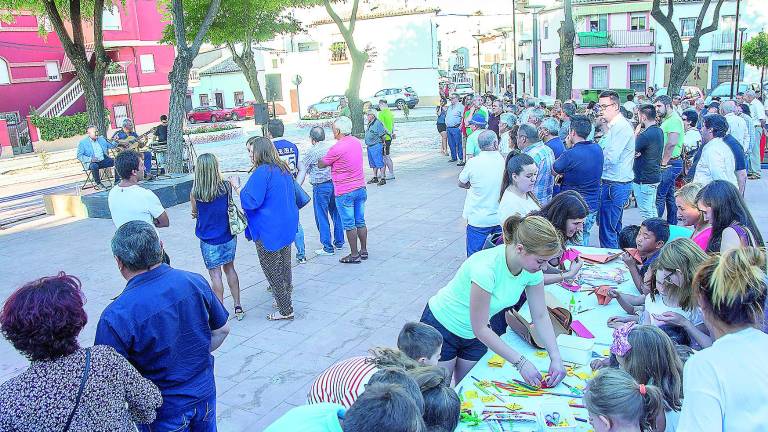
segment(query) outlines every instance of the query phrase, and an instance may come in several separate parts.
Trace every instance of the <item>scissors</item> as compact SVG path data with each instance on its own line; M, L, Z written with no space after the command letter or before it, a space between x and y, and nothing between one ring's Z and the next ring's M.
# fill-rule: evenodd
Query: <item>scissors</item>
M545 421L547 424L547 426L555 426L559 425L560 421L560 416L559 412L554 412L551 414L547 414L545 417Z

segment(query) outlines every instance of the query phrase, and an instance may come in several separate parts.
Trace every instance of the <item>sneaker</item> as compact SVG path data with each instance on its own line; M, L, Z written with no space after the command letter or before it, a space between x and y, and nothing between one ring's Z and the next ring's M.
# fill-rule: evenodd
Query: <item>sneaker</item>
M374 184L379 182L379 181L378 177L374 177L368 181L367 184Z
M298 264L302 264L307 263L307 258L305 257L297 257L297 260Z
M464 161L460 161L462 162L457 163L457 166L465 166L466 163Z
M378 181L378 186L381 186L386 184L386 180L385 178L381 178L379 182Z
M334 252L330 252L323 249L318 249L320 250L315 250L315 254L319 256L333 256L334 254Z
M395 176L393 175L388 175L390 176L386 176L385 179L388 180L394 180L395 178Z

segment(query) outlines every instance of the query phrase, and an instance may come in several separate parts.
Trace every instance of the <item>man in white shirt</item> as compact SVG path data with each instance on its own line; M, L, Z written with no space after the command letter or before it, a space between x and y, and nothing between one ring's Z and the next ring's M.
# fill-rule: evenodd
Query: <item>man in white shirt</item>
M627 100L623 105L624 108L631 113L634 113L635 107L636 109L636 104L634 101L634 94L629 94L626 96Z
M629 197L634 176L633 167L635 152L635 137L633 128L625 117L620 113L620 100L618 94L613 91L605 91L600 94L599 105L601 116L605 121L605 133L599 144L603 150L604 157L600 206L598 214L600 246L606 248L618 248L618 234L621 230L624 205Z
M745 120L736 113L736 105L734 101L729 100L722 103L720 107L720 114L724 115L729 127L729 132L741 145L746 155L749 150L751 127L747 125Z
M488 235L502 232L497 213L498 209L500 189L505 167L505 160L498 150L498 139L495 132L489 130L479 131L478 142L481 151L478 155L468 160L458 179L458 186L468 190L465 201L463 216L467 220L466 245L468 257L482 249Z
M759 179L761 176L760 159L760 139L766 125L766 112L765 107L761 101L756 97L756 93L749 89L744 95L744 99L750 106L750 113L754 122L753 126L755 135L757 136L756 143L750 150L749 155L749 179Z
M129 221L140 220L151 224L157 228L169 227L169 218L158 197L151 191L139 186L138 182L144 178L144 164L139 153L132 150L123 150L115 157L115 168L121 179L120 183L109 191L108 204L113 222L117 228ZM164 251L164 260L167 264L169 260Z
M738 187L738 182L735 173L735 159L731 150L723 140L728 130L728 123L724 117L717 115L709 115L704 118L703 126L701 130L702 142L701 156L697 163L693 181L700 184L705 185L715 180L725 180L731 182L734 186Z

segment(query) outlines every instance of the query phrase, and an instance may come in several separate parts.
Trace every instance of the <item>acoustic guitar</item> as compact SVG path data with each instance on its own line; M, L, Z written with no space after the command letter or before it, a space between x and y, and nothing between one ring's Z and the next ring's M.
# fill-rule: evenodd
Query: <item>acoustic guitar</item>
M115 142L117 145L114 152L118 153L123 150L128 149L136 150L142 149L147 145L149 137L157 129L154 127L142 134L137 137L133 136L129 136L124 139L117 139L116 136L119 131L115 133L112 137L111 141Z

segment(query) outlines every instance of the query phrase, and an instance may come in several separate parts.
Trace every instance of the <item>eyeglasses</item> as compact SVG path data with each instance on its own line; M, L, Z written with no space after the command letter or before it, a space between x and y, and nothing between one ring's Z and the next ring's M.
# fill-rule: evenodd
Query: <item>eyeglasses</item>
M597 105L601 108L600 109L604 110L612 106L617 105L616 103L612 103L610 104L599 104Z

